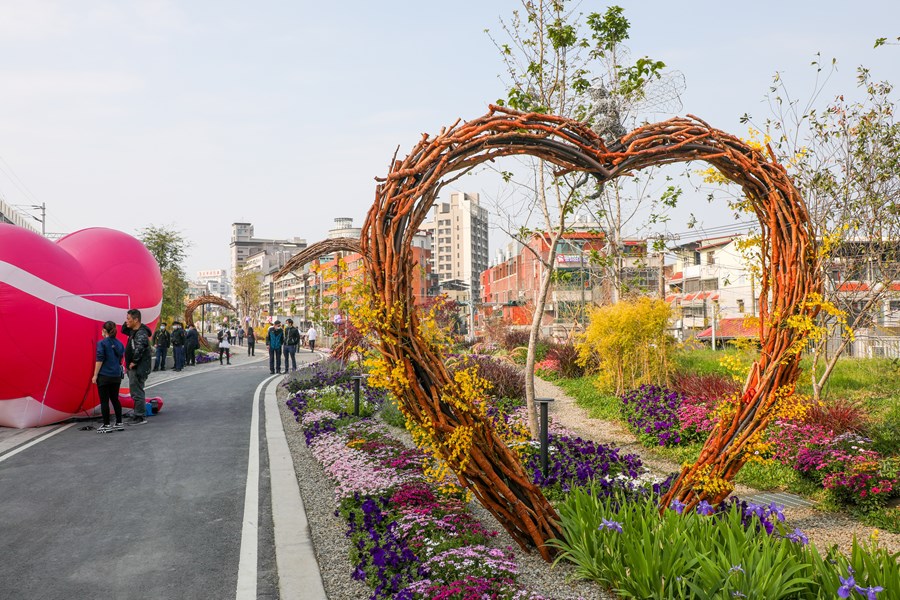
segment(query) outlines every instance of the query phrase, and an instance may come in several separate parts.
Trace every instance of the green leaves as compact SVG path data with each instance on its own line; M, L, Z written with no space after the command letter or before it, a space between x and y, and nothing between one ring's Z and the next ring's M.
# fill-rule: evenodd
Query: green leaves
M592 38L597 43L599 52L611 52L620 44L629 38L630 23L624 16L624 8L617 6L611 6L602 15L598 13L592 13L587 17L587 22L592 32Z
M182 264L186 256L186 251L190 244L179 231L165 227L151 225L143 229L139 230L137 238L141 240L156 260L159 266L163 283L163 299L160 322L164 322L182 315L185 308L184 298L188 286Z
M662 70L666 66L664 62L652 60L646 57L639 58L635 64L621 69L618 74L619 82L619 91L622 96L631 99L639 99L643 97L643 91L649 81L660 78Z
M872 544L866 546L854 542L849 558L833 548L823 556L811 544L803 546L779 535L771 535L743 525L740 508L735 506L728 512L712 518L694 513L679 515L670 509L660 513L653 498L627 499L621 495L603 497L603 489L596 485L589 488L575 488L558 507L564 538L549 541L550 545L561 550L556 562L566 560L574 563L577 576L599 583L624 598L659 599L709 599L742 598L763 600L835 598L841 584L839 577L847 577L851 571L859 584L893 590L900 589L899 554L892 554ZM621 525L621 532L603 525L611 522Z

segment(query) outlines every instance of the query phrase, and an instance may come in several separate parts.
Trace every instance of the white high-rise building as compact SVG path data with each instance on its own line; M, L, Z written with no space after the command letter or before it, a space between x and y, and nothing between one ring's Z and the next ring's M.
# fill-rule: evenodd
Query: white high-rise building
M431 220L422 226L422 230L432 232L432 272L436 274L440 289L456 300L468 305L480 298L480 275L488 266L488 211L479 204L479 195L453 191L448 202L438 202L433 208Z

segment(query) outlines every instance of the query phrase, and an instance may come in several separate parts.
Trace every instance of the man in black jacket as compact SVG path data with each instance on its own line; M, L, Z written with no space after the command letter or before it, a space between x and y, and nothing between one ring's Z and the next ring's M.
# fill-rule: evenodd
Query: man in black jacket
M283 347L285 372L291 371L296 371L296 354L297 348L300 343L301 336L298 328L294 326L292 319L288 318L286 321L286 326L284 330L284 345Z
M199 335L194 325L190 324L188 328L185 332L185 341L186 363L188 365L196 365L195 353L198 348L199 350Z
M155 360L152 371L160 370L166 371L166 362L170 340L170 335L166 330L166 323L159 323L157 330L153 333L152 340L152 344L156 347Z
M175 321L173 324L173 330L170 337L173 349L174 361L174 371L178 372L182 370L185 364L185 332L180 321Z
M132 309L127 312L126 320L122 328L123 333L128 336L125 346L125 361L129 383L130 394L134 402L134 416L125 424L134 425L146 423L146 411L144 385L151 369L150 341L151 333L150 329L141 323L141 312L136 309Z

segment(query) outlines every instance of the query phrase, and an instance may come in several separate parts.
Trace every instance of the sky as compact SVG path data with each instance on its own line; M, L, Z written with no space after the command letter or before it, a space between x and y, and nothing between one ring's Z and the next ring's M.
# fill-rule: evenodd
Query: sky
M516 0L392 1L312 2L308 1L154 0L0 0L0 198L11 204L46 204L48 232L70 232L99 225L135 234L147 225L175 228L191 242L184 271L192 278L198 270L228 268L231 222L252 222L257 237L323 239L338 217L352 217L359 227L374 198L375 177L384 175L395 150L403 157L423 133L436 133L443 125L484 115L488 104L504 97L503 64L485 28L503 40L498 21L520 5ZM762 119L769 113L764 98L777 71L803 99L814 89L812 62L818 51L824 60L839 60L822 98L855 93L855 67L867 65L875 78L900 83L900 46L873 47L876 38L900 36L900 5L896 1L682 2L648 0L619 2L631 24L630 55L661 60L685 77L681 114L695 114L719 129L746 136L747 127L738 121L745 112ZM724 207L712 207L699 197L685 199L667 226L670 231L684 230L690 213L706 228L730 223L733 218ZM449 189L481 193L483 202L499 195L495 179L477 176L460 178ZM609 4L583 1L578 10L602 13ZM491 248L502 245L502 232L491 230Z

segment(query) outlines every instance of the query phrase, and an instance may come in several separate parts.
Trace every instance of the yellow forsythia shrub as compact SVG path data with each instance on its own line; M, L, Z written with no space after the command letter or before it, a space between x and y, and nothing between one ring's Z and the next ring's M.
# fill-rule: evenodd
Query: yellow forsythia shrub
M671 317L668 305L664 301L645 298L640 298L634 301L624 301L617 304L598 308L592 311L588 327L578 340L579 363L598 375L597 384L602 391L619 394L646 383L666 385L675 341L666 332Z

